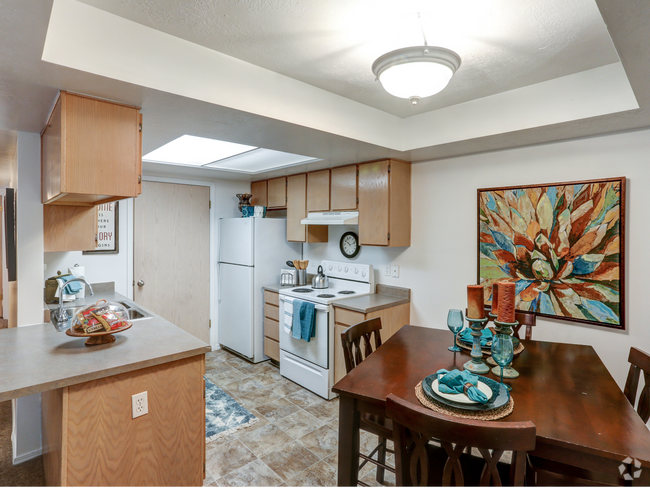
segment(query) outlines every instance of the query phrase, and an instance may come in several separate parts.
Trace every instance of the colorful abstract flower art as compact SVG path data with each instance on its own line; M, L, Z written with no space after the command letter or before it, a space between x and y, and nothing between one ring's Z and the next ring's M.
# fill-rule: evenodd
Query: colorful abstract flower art
M624 329L623 273L624 227L625 178L606 180L539 186L479 190L479 282L485 286L485 302L491 303L492 284L501 281L516 282L516 309L547 316Z

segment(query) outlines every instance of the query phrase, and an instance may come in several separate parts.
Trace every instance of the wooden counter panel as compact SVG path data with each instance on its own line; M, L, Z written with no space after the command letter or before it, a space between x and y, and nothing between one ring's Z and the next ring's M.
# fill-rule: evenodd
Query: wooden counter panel
M205 448L205 407L203 374L205 370L204 354L170 363L68 387L67 466L67 484L71 486L143 486L147 485L164 486L202 485ZM132 395L147 391L149 413L132 420Z
M279 295L278 293L265 290L264 293L264 299L265 303L272 304L272 305L279 306Z
M272 305L268 303L264 303L264 316L274 320L279 321L279 307L277 306Z
M67 431L64 427L67 423L67 387L43 392L41 396L42 447L46 485L51 486L67 486L65 465L67 461L67 450L61 446L67 445Z
M362 313L357 312L343 309L335 307L335 323L343 325L351 326L363 321L366 319L366 315Z
M279 322L275 320L265 317L264 322L264 335L279 342Z

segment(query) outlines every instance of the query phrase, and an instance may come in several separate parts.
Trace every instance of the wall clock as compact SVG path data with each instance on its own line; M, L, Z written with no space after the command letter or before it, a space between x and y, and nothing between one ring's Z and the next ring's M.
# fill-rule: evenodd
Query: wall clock
M355 232L350 231L345 233L341 236L340 243L340 249L343 255L347 258L352 258L356 256L359 252L360 248L358 236Z

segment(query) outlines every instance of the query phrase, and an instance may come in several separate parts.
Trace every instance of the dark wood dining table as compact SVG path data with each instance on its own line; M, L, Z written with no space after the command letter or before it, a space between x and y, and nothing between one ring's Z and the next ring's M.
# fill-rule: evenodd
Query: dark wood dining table
M533 421L537 430L536 448L531 454L547 460L560 462L595 472L618 476L622 461L636 460L642 467L637 469L634 462L629 463L633 485L650 486L650 431L637 414L595 351L591 346L529 340L523 342L525 349L513 362L513 366L520 374L518 379L507 381L512 387L514 411L502 421ZM385 398L390 392L417 405L415 387L424 378L440 369L463 369L463 364L471 359L468 351L454 353L446 349L453 341L452 332L407 324L334 386L333 391L340 395L338 478L338 486L356 486L358 478L359 419L362 412L385 416ZM497 378L489 372L488 377Z

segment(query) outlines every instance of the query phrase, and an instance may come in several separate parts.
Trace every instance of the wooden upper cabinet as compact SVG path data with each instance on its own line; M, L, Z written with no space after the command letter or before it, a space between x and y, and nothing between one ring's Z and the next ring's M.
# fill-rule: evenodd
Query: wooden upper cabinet
M357 166L354 165L331 169L331 202L330 207L332 211L351 210L355 210L358 208L357 195Z
M253 206L257 205L260 206L267 206L267 180L257 181L251 183L251 192L252 196L250 201Z
M330 169L307 174L307 212L324 212L330 210Z
M310 243L319 242L328 242L328 226L307 226L300 223L307 215L307 174L300 174L287 177L287 240L293 242L306 242Z
M384 160L359 165L358 187L359 209L359 237L361 245L368 245L397 247L410 246L411 220L411 163L395 160Z
M61 91L47 124L42 133L42 202L49 204L86 206L139 196L141 190L142 138L140 108Z
M267 183L267 208L286 208L287 204L287 177L282 177L280 178L270 179Z
M43 208L44 252L81 251L92 251L96 249L97 243L97 206L45 205Z

